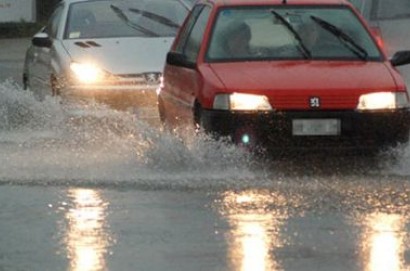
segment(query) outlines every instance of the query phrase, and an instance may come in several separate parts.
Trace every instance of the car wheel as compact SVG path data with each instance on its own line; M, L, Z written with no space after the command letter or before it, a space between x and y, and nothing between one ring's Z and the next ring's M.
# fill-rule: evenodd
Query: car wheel
M193 127L195 130L195 134L205 134L211 138L215 140L220 140L221 136L218 132L214 131L205 123L204 118L202 118L202 107L198 101L196 101L193 110Z
M194 106L193 113L194 126L196 133L198 133L205 130L204 129L204 128L201 116L202 108L198 101L196 101Z
M27 74L23 74L22 81L23 85L23 89L25 90L29 90L29 85L28 78Z
M52 96L56 96L60 95L60 92L61 86L58 81L56 77L55 76L51 76L50 82L51 88Z
M159 96L158 99L158 110L160 122L164 131L167 131L173 133L173 128L166 115L165 108L162 100Z
M166 122L166 120L165 111L162 99L159 96L158 98L158 107L159 117L162 124L163 126Z
M398 142L401 144L407 144L409 141L410 134L410 130L408 129L402 129L399 133L398 138Z

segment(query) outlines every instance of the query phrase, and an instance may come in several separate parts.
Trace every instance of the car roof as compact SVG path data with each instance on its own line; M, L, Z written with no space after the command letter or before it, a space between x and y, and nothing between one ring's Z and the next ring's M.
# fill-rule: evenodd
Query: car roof
M64 2L69 4L79 2L85 2L90 0L64 0L60 2Z
M63 3L69 6L74 3L87 2L108 1L106 0L61 0L60 3ZM188 9L192 9L193 5L194 5L196 0L172 0L174 1L178 1ZM172 1L170 0L163 0L163 2ZM117 1L122 1L120 0L119 0Z
M80 2L90 2L101 1L105 1L103 0L62 0L60 1L68 4ZM182 2L189 3L191 3L191 6L194 1L195 3L195 0L182 0ZM170 1L168 0L162 0L165 2ZM121 0L117 0L119 1Z
M218 6L253 5L350 5L352 4L346 0L200 0L196 3L205 3L203 2L213 3Z

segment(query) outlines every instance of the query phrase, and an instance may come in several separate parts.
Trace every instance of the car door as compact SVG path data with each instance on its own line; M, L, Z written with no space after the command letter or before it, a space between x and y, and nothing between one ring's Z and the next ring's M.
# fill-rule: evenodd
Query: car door
M177 40L173 47L172 51L176 52L182 55L188 65L171 65L167 64L164 71L166 90L163 99L164 105L171 115L175 117L168 121L176 122L177 120L178 124L185 121L188 125L193 123L193 110L196 97L201 79L198 73L197 66L197 61L204 34L211 10L211 7L207 5L196 5L193 9L187 21L181 30Z
M45 94L50 94L51 88L50 84L51 68L51 62L52 48L44 47L40 47L32 45L31 51L30 66L29 70L30 82L30 87L40 98L44 98ZM62 4L56 7L56 8L45 27L43 28L42 32L46 33L53 42L56 38L58 29L60 27L62 14L64 8Z

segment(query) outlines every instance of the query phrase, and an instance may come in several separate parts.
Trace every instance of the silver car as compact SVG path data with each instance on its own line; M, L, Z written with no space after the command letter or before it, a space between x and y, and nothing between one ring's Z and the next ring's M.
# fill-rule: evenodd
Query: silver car
M32 42L26 53L23 75L23 84L26 89L32 90L37 98L44 99L46 95L60 95L64 99L71 101L93 100L100 101L121 109L148 105L156 103L156 90L159 83L166 55L179 27L185 18L192 5L191 1L179 0L62 0L57 6L45 27L33 37Z

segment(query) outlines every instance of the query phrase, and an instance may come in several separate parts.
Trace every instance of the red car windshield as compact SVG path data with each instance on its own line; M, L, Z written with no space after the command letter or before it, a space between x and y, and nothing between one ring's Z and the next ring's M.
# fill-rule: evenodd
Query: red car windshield
M381 52L368 32L354 13L347 7L313 6L299 7L286 6L282 7L274 6L265 6L263 7L247 7L225 8L221 9L216 18L206 56L207 61L212 62L237 61L245 60L250 61L254 60L295 59L319 59L382 60Z

